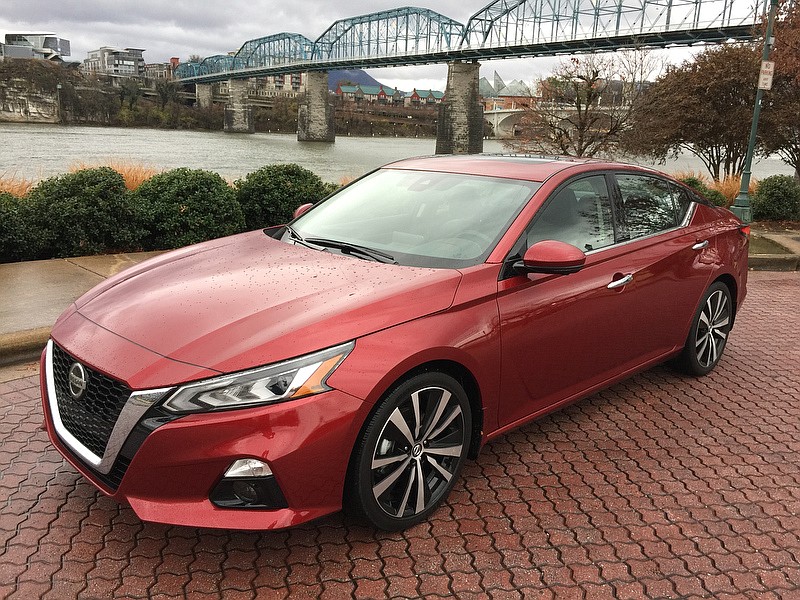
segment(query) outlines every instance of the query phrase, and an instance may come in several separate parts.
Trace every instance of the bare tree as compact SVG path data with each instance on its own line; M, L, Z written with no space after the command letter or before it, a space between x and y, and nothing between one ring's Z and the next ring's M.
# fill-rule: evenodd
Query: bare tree
M517 152L556 154L591 157L600 154L614 154L620 134L628 127L639 98L649 78L655 76L663 67L663 62L647 51L630 50L609 54L589 54L570 58L559 65L551 76L539 82L539 97L530 103L519 124L521 134L505 143Z

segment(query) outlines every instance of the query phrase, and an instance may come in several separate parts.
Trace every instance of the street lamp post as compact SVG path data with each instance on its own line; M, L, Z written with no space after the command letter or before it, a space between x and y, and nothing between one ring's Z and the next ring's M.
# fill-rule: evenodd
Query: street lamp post
M757 127L760 113L764 87L760 82L757 90L749 141L745 161L744 169L742 173L740 192L737 196L731 209L743 222L748 223L752 220L752 213L749 198L749 186L752 173L751 169L757 134ZM769 58L774 41L772 35L775 16L778 6L779 0L771 0L766 32L762 54L762 67Z

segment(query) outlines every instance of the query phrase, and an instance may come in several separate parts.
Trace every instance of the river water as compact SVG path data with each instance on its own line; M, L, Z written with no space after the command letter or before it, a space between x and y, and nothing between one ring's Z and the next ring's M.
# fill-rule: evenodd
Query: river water
M0 123L0 176L38 181L43 178L67 172L77 166L103 164L112 161L152 167L158 170L185 167L214 171L231 181L268 164L283 163L296 163L316 173L325 181L336 182L357 177L383 164L403 158L434 154L436 140L429 138L347 137L339 136L334 144L298 142L293 134L231 134L220 132ZM771 157L754 162L753 176L760 179L775 174L792 174L792 169L778 158ZM688 155L655 167L665 172L690 171L705 173L702 162ZM484 152L504 152L503 145L499 141L485 140ZM654 163L640 162L649 166Z

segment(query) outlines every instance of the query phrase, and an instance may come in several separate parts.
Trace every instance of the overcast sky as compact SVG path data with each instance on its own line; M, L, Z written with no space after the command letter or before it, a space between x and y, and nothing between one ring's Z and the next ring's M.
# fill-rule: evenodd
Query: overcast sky
M425 6L465 24L470 16L484 7L489 0L212 0L4 0L0 16L0 32L50 32L71 41L72 61L84 61L88 51L104 46L144 48L146 62L164 62L174 55L185 61L191 53L206 56L236 51L246 40L282 32L297 32L313 40L320 36L335 20L406 5ZM404 89L445 89L446 65L377 69L368 72L381 82ZM551 58L530 58L486 62L482 63L481 74L492 80L495 69L507 83L516 78L529 83L548 73L558 61Z

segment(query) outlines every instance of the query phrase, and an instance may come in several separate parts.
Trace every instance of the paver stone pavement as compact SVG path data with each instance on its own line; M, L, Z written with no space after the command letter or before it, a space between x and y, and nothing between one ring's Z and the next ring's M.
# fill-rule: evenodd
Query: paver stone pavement
M101 495L59 457L40 428L41 414L37 375L23 369L0 385L0 597L17 599L124 598L566 598L800 598L800 273L751 273L750 292L719 367L700 380L678 375L665 366L654 368L489 443L476 461L468 463L451 496L429 521L401 533L376 532L338 514L295 529L276 532L237 532L177 527L141 522L131 510Z

